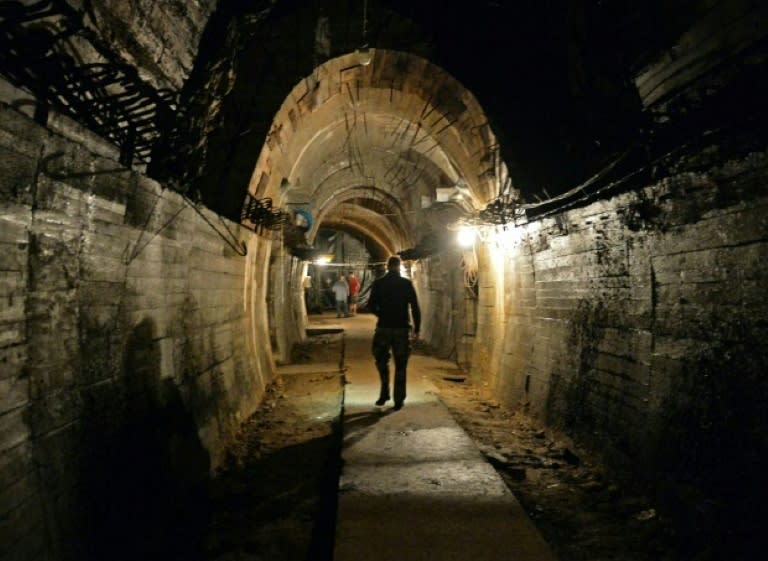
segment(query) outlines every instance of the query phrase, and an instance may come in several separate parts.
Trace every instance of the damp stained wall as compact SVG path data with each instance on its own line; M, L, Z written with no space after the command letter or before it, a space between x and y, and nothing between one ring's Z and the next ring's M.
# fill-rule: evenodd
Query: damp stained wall
M2 558L82 559L99 554L82 548L94 546L93 533L108 535L120 525L113 513L163 512L136 506L134 496L148 497L147 488L158 488L155 496L177 500L201 483L221 463L226 445L257 405L273 373L264 300L270 244L203 208L198 208L139 173L121 167L116 150L66 118L51 113L46 128L5 104L0 105L0 472L0 549ZM228 244L207 223L235 235ZM246 239L248 254L244 257L234 250ZM150 521L161 529L163 521Z
M687 171L665 177L641 189L519 226L505 252L490 242L481 249L477 336L473 341L472 372L505 405L526 410L659 489L670 502L684 505L692 519L713 515L700 512L710 500L718 505L757 501L763 495L752 486L766 466L768 446L766 330L768 310L765 294L768 266L768 153L763 151L720 162L715 151L698 155L705 171Z

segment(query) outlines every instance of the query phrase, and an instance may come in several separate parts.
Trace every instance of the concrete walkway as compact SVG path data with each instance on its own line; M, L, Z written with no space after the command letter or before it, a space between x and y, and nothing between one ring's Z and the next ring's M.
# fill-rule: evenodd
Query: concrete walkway
M378 396L378 376L369 350L376 318L367 314L338 320L313 316L313 325L339 325L345 329L347 378L343 423L343 446L334 561L485 561L554 561L554 556L515 498L466 433L459 427L439 400L429 379L432 374L456 372L455 364L420 355L413 355L409 364L408 395L402 410L394 412L391 400L384 408L373 405Z

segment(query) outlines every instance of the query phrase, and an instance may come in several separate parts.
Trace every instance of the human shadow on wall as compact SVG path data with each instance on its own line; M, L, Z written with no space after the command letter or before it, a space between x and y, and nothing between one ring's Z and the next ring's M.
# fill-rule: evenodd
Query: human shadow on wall
M126 342L122 358L123 374L121 383L113 387L120 396L107 396L101 400L93 398L86 402L84 464L84 483L86 503L90 507L92 535L88 536L90 559L101 561L107 559L119 561L183 559L192 561L202 559L200 538L207 523L206 485L210 466L209 456L199 441L195 421L185 405L173 379L161 379L161 353L152 319L144 319L134 327Z

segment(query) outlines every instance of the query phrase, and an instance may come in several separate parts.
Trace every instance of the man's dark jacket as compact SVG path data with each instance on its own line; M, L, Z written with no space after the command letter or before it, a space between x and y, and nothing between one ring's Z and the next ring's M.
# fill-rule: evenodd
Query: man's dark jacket
M408 312L408 308L410 304L414 325L414 332L419 333L421 320L420 311L415 290L411 281L402 277L395 271L389 271L382 277L376 280L372 286L369 304L371 311L378 316L377 327L388 328L410 328Z

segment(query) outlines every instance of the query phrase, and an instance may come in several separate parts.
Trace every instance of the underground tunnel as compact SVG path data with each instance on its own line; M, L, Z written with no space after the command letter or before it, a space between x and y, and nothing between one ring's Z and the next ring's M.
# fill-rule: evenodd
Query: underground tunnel
M381 0L34 0L0 2L0 556L3 560L201 559L429 559L497 559L754 560L765 550L768 418L766 265L768 261L768 147L766 143L768 5L747 0L460 2ZM408 370L413 392L402 411L377 408L365 376L376 376L370 345L376 318L366 309L370 287L392 255L399 255L421 306L421 332ZM357 315L338 318L327 289L338 275L351 273L362 282ZM373 511L385 518L403 547L363 532ZM452 465L435 460L454 440L463 455ZM406 491L385 489L385 482L409 478ZM505 524L517 518L532 542ZM402 497L402 511L383 509Z

